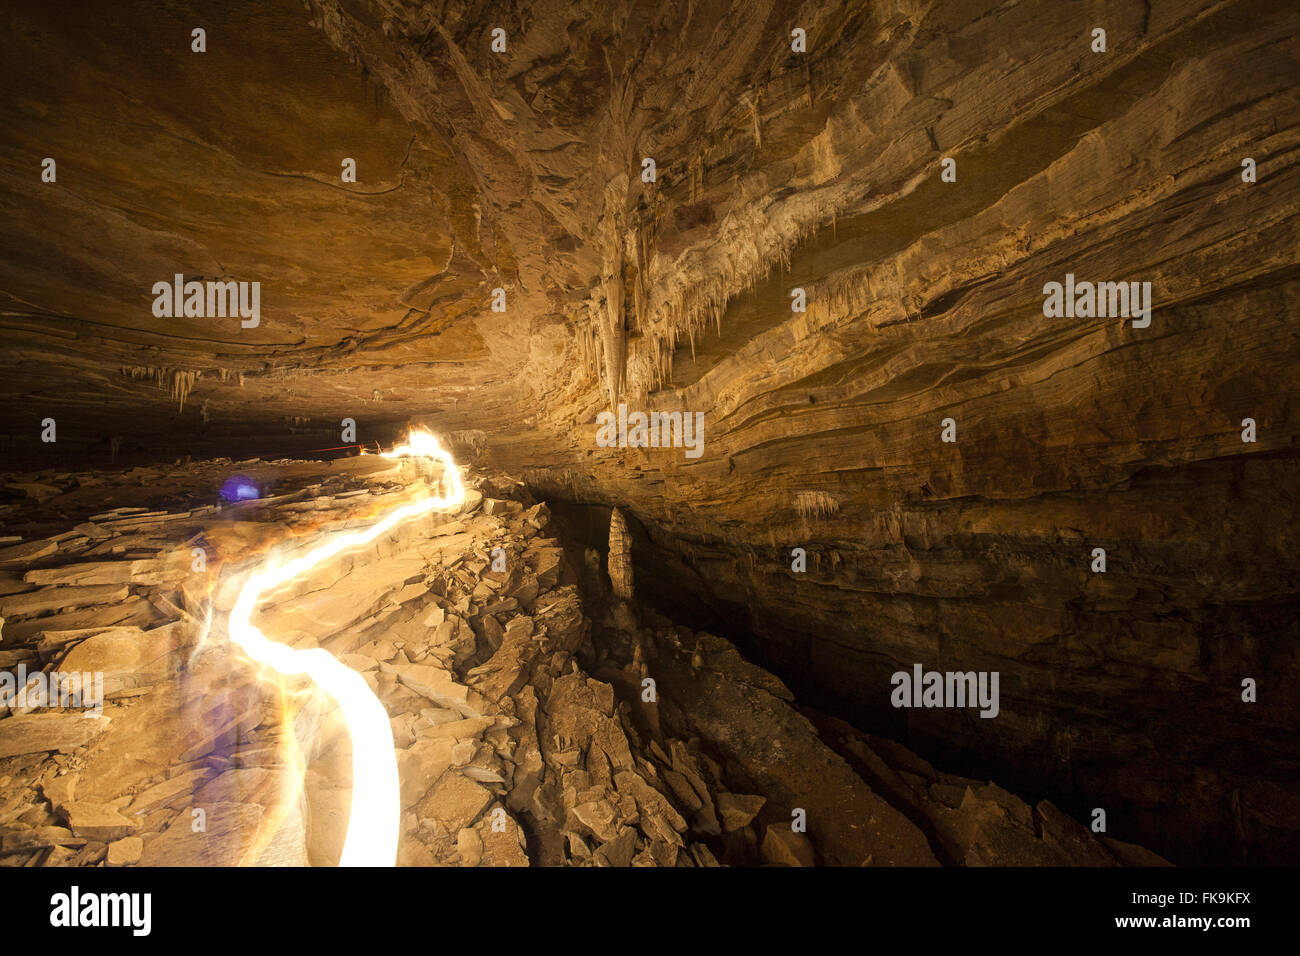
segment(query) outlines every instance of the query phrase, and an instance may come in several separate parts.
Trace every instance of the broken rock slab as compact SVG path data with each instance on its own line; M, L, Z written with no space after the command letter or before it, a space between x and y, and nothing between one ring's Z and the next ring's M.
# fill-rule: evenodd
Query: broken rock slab
M81 847L87 842L85 838L77 836L67 828L56 826L29 828L15 826L4 830L0 840L0 853L8 854L50 847L63 846Z
M402 805L404 809L414 806L429 790L451 765L455 740L450 737L417 741L398 755L399 777L401 787Z
M113 628L88 637L71 648L58 665L63 673L103 673L103 692L107 694L156 682L168 676L168 660L185 626L179 621L148 631L132 633L134 628Z
M481 848L480 866L527 867L531 865L527 854L523 831L516 820L510 817L503 807L498 804L490 808L477 823L473 832L477 834Z
M766 802L766 798L759 795L744 795L722 792L717 795L716 807L724 830L729 832L741 829L746 826L755 818Z
M239 866L255 845L263 815L263 808L257 804L224 803L204 807L204 831L194 832L191 814L179 814L162 833L147 843L139 862L145 866Z
M140 861L143 851L143 840L138 836L131 836L113 842L109 844L105 861L106 866L115 867L134 865Z
M416 664L389 664L381 662L379 666L382 672L395 675L405 686L441 707L455 710L467 717L476 717L485 714L490 708L480 694L470 688L456 682L450 672L430 665Z
M772 865L806 867L815 866L815 856L812 844L804 834L793 832L788 824L768 826L760 849L763 861Z
M444 773L416 806L415 811L418 819L431 819L440 825L443 833L454 834L465 828L473 825L480 815L493 799L493 794L487 788L455 771L449 771Z
M87 716L84 712L76 712L18 715L0 719L0 758L43 752L69 753L89 743L105 731L111 723L111 718Z
M162 808L178 809L183 804L193 802L195 793L217 772L211 768L201 768L180 773L146 789L137 794L130 806L128 812L130 816L141 816Z
M74 802L64 807L64 814L68 826L74 834L87 840L108 843L131 835L137 826L135 822L123 816L111 806L106 804Z
M88 586L48 587L36 591L10 595L0 599L0 615L6 617L29 616L69 608L82 608L118 604L127 598L129 590L125 585L92 585Z

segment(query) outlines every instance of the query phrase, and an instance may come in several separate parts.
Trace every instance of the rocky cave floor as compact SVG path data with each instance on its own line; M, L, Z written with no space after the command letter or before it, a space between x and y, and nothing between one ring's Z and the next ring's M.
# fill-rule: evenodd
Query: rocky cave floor
M253 623L296 648L321 646L364 675L387 709L399 760L402 812L399 865L1156 865L1166 861L1139 846L1095 834L1046 800L1030 804L992 782L947 774L901 745L802 707L778 678L745 660L729 641L681 626L633 599L625 537L615 532L610 555L563 539L547 508L506 475L467 468L468 500L459 512L410 520L363 550L345 553L261 604ZM428 485L411 464L367 456L331 462L189 462L105 472L9 476L0 513L7 537L0 549L0 665L10 671L104 672L103 717L12 700L0 719L0 863L7 866L333 864L339 859L350 803L351 739L332 708L306 684L267 679L226 637L223 624L247 559L360 527ZM262 489L258 500L216 504L221 483L238 472ZM802 809L806 832L791 825Z

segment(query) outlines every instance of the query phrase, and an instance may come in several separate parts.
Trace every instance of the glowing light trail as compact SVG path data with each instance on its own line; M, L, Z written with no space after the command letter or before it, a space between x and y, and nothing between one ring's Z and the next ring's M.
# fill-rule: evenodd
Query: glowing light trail
M351 735L353 772L351 813L339 866L392 866L395 862L399 836L400 790L396 756L388 714L363 677L321 648L296 650L267 638L250 620L261 594L301 577L317 565L345 551L367 544L398 525L431 512L458 509L466 498L457 465L430 432L412 428L405 444L382 455L387 458L419 457L440 460L450 492L446 497L431 496L395 509L369 528L336 537L326 544L284 564L257 571L248 578L229 617L228 636L254 660L267 665L286 677L306 675L337 702Z

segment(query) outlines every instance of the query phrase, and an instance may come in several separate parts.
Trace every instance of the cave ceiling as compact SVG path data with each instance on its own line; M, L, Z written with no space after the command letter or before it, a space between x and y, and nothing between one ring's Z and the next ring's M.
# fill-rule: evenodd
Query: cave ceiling
M1294 258L1294 136L1295 50L1287 4L1266 5L1247 18L1234 3L1113 4L1105 13L1109 52L1094 54L1086 41L1097 13L1068 5L722 3L521 4L287 3L83 5L76 16L30 4L5 10L3 206L4 428L20 446L46 414L61 420L65 441L93 446L110 435L153 449L241 434L331 433L349 415L373 433L418 417L495 434L503 456L531 464L581 464L591 451L575 438L613 398L708 410L725 461L777 442L795 450L799 433L863 427L888 403L939 406L1041 379L1122 349L1128 342L1115 325L1042 322L1038 285L1062 272L1154 274L1165 315L1211 308L1218 297L1279 295ZM260 323L152 314L152 286L175 276L261 283ZM1267 362L1214 375L1218 406L1269 378ZM1268 173L1251 189L1226 190L1246 144ZM788 289L808 288L809 313L792 316ZM812 38L806 54L791 51L791 24ZM957 183L937 176L942 158L957 160ZM57 182L41 182L41 158L57 160ZM205 52L191 51L193 27L206 30ZM1106 403L1106 389L1091 387L1080 401ZM343 160L355 161L356 182L341 181ZM1252 83L1230 82L1249 61Z

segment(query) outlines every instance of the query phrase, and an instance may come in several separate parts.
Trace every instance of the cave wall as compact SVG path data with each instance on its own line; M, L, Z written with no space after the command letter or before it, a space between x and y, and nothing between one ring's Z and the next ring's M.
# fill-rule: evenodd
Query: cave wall
M992 760L1024 786L1067 798L1075 808L1121 807L1173 858L1294 859L1295 702L1282 686L1296 674L1296 368L1296 48L1293 17L1249 21L1227 5L1186 18L1153 17L1135 55L1109 73L1080 71L1027 111L1010 96L954 97L951 113L983 131L965 161L959 132L937 138L958 160L958 182L943 188L924 149L910 169L921 183L875 199L876 209L839 220L794 251L787 271L730 302L719 335L705 334L693 360L679 350L672 387L650 395L644 407L706 410L706 454L694 463L678 452L595 449L583 470L538 469L531 479L549 493L630 505L664 540L643 562L650 576L673 560L695 570L679 578L744 622L751 651L786 679L871 727L904 728L914 746L978 764ZM918 662L944 669L1000 670L1005 709L994 721L951 710L896 711L889 706L890 673ZM1151 280L1155 307L1148 330L1117 319L1045 319L1041 289L1066 274ZM966 88L980 72L1008 73L1006 62L962 70L932 45L923 52L928 77L908 103ZM1240 179L1240 158L1271 149L1269 190ZM1243 704L1241 679L1264 674L1272 699ZM809 314L791 315L785 290L808 287ZM809 573L790 573L792 547L808 549ZM1027 95L1034 69L1018 63L1016 94ZM1107 573L1091 572L1092 548L1107 549ZM957 442L941 442L942 419L955 419ZM1244 418L1257 422L1257 442L1242 442ZM907 179L893 162L866 167Z

